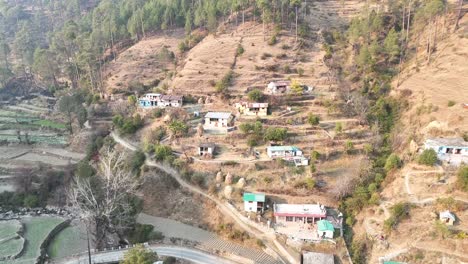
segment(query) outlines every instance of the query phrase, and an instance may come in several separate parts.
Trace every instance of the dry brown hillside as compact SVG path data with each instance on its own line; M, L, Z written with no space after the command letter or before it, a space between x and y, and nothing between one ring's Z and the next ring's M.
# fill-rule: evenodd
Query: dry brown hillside
M126 90L129 84L133 82L138 82L147 85L156 84L161 80L165 79L167 71L173 71L174 65L171 61L161 60L158 54L164 47L175 53L177 50L177 44L184 38L183 29L171 32L152 36L140 41L118 55L115 61L113 61L106 67L105 72L106 81L105 82L105 87L108 92L114 92Z

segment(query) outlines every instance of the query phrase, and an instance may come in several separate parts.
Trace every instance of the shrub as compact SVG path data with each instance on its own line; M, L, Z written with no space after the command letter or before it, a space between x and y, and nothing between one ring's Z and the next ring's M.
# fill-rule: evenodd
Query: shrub
M163 264L175 264L177 260L175 257L167 257L163 262Z
M425 149L418 158L418 163L422 165L424 165L433 166L437 161L437 153L432 149Z
M136 223L134 227L130 232L129 239L132 244L144 243L145 242L149 241L154 228L152 225L146 224L142 224Z
M341 122L337 122L335 125L335 131L337 134L341 134L343 130L343 124Z
M236 52L237 56L238 56L242 55L245 51L242 45L240 44L238 44Z
M247 134L252 134L260 137L263 131L263 126L261 122L259 121L254 122L256 123L243 123L239 125L239 128L242 133Z
M287 74L291 73L291 70L289 65L284 65L283 67L283 71L286 75Z
M287 129L285 128L277 128L269 127L265 132L264 139L267 141L284 141L287 137Z
M261 55L261 59L264 60L267 58L273 57L272 56L272 54L268 53L264 53Z
M400 221L408 217L409 213L411 207L409 203L405 202L401 202L401 203L396 204L392 207L390 211L391 215L389 218L384 221L384 228L388 231L389 231L396 228Z
M278 36L274 35L269 39L268 44L269 45L275 45L277 42L277 37Z
M468 192L468 166L466 165L461 167L460 167L457 174L457 184L460 189L466 192Z
M253 101L258 102L260 102L264 100L264 96L263 92L258 89L254 89L248 93L248 98Z
M389 171L393 169L399 168L401 165L401 161L399 157L396 154L392 153L393 154L389 155L385 163L385 165L384 167L386 171Z
M146 158L145 154L143 152L138 150L132 156L130 160L130 168L133 172L138 173L139 173L141 167L144 163Z
M310 167L310 173L312 173L312 174L316 172L317 170L315 163L311 162Z
M154 154L155 152L155 159L159 161L163 161L167 160L171 157L173 156L172 150L171 147L164 145L155 145Z
M286 45L288 44L284 44L280 47L284 50L286 50L290 49L290 46Z
M300 68L296 68L298 69L296 70L299 76L303 76L304 72L304 69L299 67Z
M114 125L118 128L119 132L123 134L132 134L134 133L144 125L144 121L141 117L141 116L137 114L136 116L125 118L123 116L119 115L114 116L112 120Z
M319 159L320 158L320 154L319 152L314 150L315 151L312 151L311 155L311 159L314 161Z
M165 109L161 108L159 108L153 111L153 117L158 118L162 117L165 111Z
M217 93L221 93L226 92L227 88L231 85L233 77L234 72L231 70L221 79L223 80L218 81L215 86L215 90Z
M320 121L319 117L313 114L314 113L309 113L307 119L307 123L312 126L316 126L319 125Z
M128 101L130 105L135 105L137 103L137 99L135 95L132 95L128 96Z
M189 128L187 124L184 122L177 120L173 120L168 126L169 130L177 137L185 136L188 132Z
M37 207L39 204L39 200L37 196L32 194L27 194L29 195L26 195L23 201L23 205L26 207L31 208Z
M191 182L199 186L203 186L205 182L205 178L203 174L199 173L194 173L196 174L193 174L191 178Z
M352 141L351 140L347 140L345 143L345 151L348 155L349 154L354 150L354 145Z
M449 106L447 107L451 107L455 105L457 103L455 101L449 100L447 105Z

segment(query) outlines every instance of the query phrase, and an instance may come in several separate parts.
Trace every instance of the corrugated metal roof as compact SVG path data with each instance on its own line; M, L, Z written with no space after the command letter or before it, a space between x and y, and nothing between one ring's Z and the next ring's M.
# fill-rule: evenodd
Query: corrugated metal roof
M317 222L318 230L319 231L333 231L334 233L334 228L332 224L327 220L321 220Z
M305 252L302 254L303 262L301 263L306 264L334 264L334 256L330 254L321 253L317 252Z
M274 214L289 215L313 215L325 217L326 215L326 210L323 206L323 208L318 204L275 204L274 207Z
M209 112L204 116L207 118L212 118L223 119L227 119L231 117L231 113L229 112Z
M162 95L161 98L161 100L165 100L169 101L176 100L178 101L183 99L183 96L177 95Z
M429 146L436 146L434 147L440 146L459 147L468 147L468 142L467 142L462 138L431 138L426 140L425 144Z
M299 151L300 149L294 146L271 146L266 149L269 151Z
M265 202L265 194L259 193L244 193L243 196L243 200L246 201Z

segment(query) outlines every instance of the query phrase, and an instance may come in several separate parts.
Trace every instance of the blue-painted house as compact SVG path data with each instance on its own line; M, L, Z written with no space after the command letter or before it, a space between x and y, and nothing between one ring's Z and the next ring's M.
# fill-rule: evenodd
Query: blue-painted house
M438 159L442 161L447 162L453 165L459 165L462 163L468 163L468 143L462 138L430 138L432 139L427 139L424 145L424 149L433 149L437 153Z

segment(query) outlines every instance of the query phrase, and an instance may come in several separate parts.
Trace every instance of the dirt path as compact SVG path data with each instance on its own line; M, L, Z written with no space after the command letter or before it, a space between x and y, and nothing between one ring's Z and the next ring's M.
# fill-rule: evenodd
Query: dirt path
M290 263L298 263L297 259L290 254L276 239L274 233L266 234L259 231L256 227L252 226L248 222L244 222L238 212L229 207L223 202L207 194L200 189L191 185L184 181L176 170L168 166L152 161L148 157L145 162L146 166L155 167L171 176L183 187L194 193L198 194L205 198L210 200L215 203L220 211L225 215L229 217L233 220L243 229L258 239L262 240L265 244L268 247L280 256L285 259ZM132 151L138 150L138 147L118 136L115 132L111 132L111 137L119 144Z

